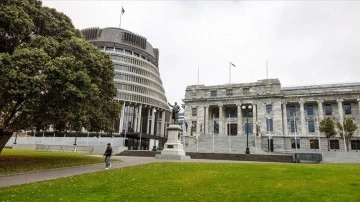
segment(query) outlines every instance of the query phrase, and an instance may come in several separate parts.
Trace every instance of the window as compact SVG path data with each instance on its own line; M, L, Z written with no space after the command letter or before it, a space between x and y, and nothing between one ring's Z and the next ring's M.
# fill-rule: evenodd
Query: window
M354 150L360 150L360 140L351 140L351 149Z
M290 121L290 126L291 132L293 132L297 131L297 126L296 121Z
M117 48L115 48L115 51L118 52L123 52L123 49Z
M291 146L294 150L295 148L295 140L293 137L291 140ZM297 149L300 149L300 139L296 139L296 145Z
M248 88L243 88L243 94L246 95L250 93L250 89Z
M105 50L108 51L113 51L114 49L114 47L105 47Z
M226 92L226 96L232 96L233 94L233 90L231 89L227 89Z
M314 105L307 105L306 109L308 117L309 116L310 116L314 115L313 106Z
M248 133L253 133L253 124L251 123L245 123L244 129L246 130L243 132Z
M331 104L325 104L325 115L332 115L332 108Z
M314 121L308 121L308 132L315 132L315 128Z
M310 140L310 149L319 149L319 141L317 140Z
M131 55L132 55L132 51L126 50L125 49L125 53ZM130 63L130 62L129 61L129 63Z
M339 149L339 140L330 140L330 149Z
M191 131L194 131L195 132L197 128L197 121L192 121Z
M237 117L237 111L236 110L232 110L230 111L228 117L230 114L230 117Z
M266 112L267 114L271 114L273 110L272 108L272 104L267 104L266 107Z
M248 118L253 117L253 113L252 110L244 110L243 115L243 117L250 117Z
M210 92L210 96L215 97L217 96L217 91L215 90L211 90Z
M266 119L266 126L268 133L269 131L272 132L273 130L273 119Z
M344 104L344 110L345 114L351 114L351 105L349 104Z
M192 116L197 116L197 108L192 108Z
M289 110L290 116L296 116L296 107L294 106L289 106Z

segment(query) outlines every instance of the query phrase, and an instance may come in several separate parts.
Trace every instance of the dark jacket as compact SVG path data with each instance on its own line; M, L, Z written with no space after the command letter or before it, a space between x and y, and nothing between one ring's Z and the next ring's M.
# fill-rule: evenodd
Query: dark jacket
M106 157L111 156L113 151L112 152L112 147L110 146L108 146L104 154L104 156L108 156Z

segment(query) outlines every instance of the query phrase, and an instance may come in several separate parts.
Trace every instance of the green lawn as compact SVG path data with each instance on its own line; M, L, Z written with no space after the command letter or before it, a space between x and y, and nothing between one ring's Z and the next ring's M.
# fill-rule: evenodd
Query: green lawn
M184 163L169 162L167 163L156 163L119 169L107 170L95 173L37 183L6 188L0 188L0 201L159 201L163 202L172 201L221 201L303 201L360 201L360 165L314 164L237 163Z
M0 155L0 175L9 174L39 170L56 168L88 164L101 163L105 161L101 158L89 156L84 154L69 152L58 152L44 151L24 150L20 150L4 149Z

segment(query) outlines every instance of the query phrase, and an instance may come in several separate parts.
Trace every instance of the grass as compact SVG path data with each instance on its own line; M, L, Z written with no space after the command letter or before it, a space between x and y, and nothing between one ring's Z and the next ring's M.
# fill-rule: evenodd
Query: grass
M87 156L84 154L69 152L58 152L44 151L24 150L20 150L4 149L0 155L0 175L8 174L12 174L32 171L65 167L98 163L105 162L102 158Z
M232 163L208 163L168 162L166 163L157 163L104 171L55 180L4 188L0 188L0 201L165 201L262 201L359 201L360 195L359 189L360 185L360 165L316 164Z

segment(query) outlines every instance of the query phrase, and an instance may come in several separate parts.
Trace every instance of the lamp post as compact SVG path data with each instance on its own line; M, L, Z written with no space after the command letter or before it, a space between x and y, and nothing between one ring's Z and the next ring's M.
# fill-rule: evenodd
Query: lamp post
M250 104L246 105L244 105L243 104L242 109L246 111L246 115L247 119L246 122L247 120L246 125L246 129L247 141L246 154L250 154L250 152L248 144L248 136L249 130L248 121L249 113L252 108L252 105Z

